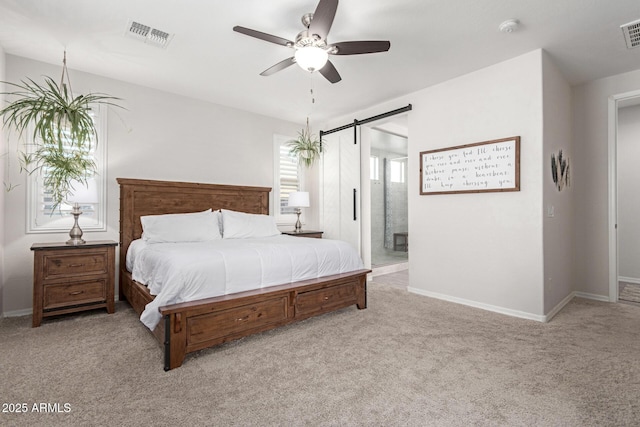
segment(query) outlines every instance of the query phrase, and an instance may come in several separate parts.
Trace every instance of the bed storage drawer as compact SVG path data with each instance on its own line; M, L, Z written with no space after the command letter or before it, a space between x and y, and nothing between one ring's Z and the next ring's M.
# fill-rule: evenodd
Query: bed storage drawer
M357 300L356 289L352 283L338 285L311 291L299 293L297 296L295 306L296 316L302 316L329 311L354 304Z
M287 315L288 299L286 295L282 295L275 298L237 307L196 316L189 318L187 324L189 345L212 341L224 342L235 338L236 335L246 335L246 331L254 329L265 329L267 325L287 322Z

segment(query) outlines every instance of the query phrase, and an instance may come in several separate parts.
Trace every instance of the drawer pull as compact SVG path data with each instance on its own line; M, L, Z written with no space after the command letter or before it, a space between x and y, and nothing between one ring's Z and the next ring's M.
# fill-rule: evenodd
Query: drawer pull
M247 321L249 317L249 315L239 318L236 319L237 322Z
M327 299L328 301L330 297L329 296L325 296L324 298L325 302Z
M82 267L85 265L83 264L71 264L68 266L73 267Z
M79 290L79 291L70 292L69 295L76 296L74 295L79 295L85 292L83 290Z

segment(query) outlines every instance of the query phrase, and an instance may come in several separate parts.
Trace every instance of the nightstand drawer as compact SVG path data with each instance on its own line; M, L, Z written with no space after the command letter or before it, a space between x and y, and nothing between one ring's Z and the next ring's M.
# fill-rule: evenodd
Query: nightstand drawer
M105 302L107 298L107 284L105 279L92 281L69 283L53 284L44 286L43 293L43 310L47 310L76 305L94 303Z
M93 252L95 253L79 252L64 254L58 253L44 256L44 275L43 279L47 280L71 276L76 277L80 275L94 275L105 274L108 272L107 267L108 264L106 251Z

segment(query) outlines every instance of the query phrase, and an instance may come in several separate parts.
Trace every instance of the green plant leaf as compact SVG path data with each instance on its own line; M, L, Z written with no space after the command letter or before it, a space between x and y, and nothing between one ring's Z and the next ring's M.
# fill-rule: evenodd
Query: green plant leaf
M298 138L287 142L290 149L289 153L298 158L299 163L307 167L311 167L315 161L320 157L320 141L311 133L307 119L306 127L301 130L298 134Z
M16 90L1 93L14 100L0 110L3 126L15 129L21 137L32 125L35 148L30 153L20 152L19 157L21 170L30 173L44 169L47 171L44 185L52 191L55 208L64 202L71 190L71 183L76 180L85 183L87 179L96 173L96 164L87 156L92 148L92 141L98 141L98 136L91 112L91 107L99 104L122 108L116 102L119 98L100 93L91 93L73 98L65 84L59 86L52 78L45 76L43 85L39 84L31 79L22 80L20 84L5 82L1 82Z

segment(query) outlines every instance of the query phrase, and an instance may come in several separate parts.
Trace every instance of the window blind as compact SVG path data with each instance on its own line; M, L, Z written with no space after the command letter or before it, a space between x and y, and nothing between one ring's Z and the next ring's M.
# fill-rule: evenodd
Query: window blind
M46 179L51 169L44 167L30 175L27 181L28 201L27 213L28 217L28 227L27 232L35 233L68 231L73 223L70 213L72 205L64 203L54 208L55 203L52 197L52 191L45 185ZM96 175L89 178L93 181L91 187L96 194L91 202L84 202L79 204L82 211L79 221L81 228L86 231L102 231L106 230L105 218L106 214L104 199L104 184L106 149L106 136L105 130L106 115L99 106L91 110L98 137L92 136L90 144L91 148L81 153L83 158L93 160L96 166ZM73 186L76 191L86 191L86 185L76 182ZM68 143L64 149L77 153L79 148Z
M298 170L298 164L296 158L289 154L290 148L287 143L281 143L279 151L279 183L280 215L295 214L295 208L291 208L287 206L290 192L299 191L300 185Z

